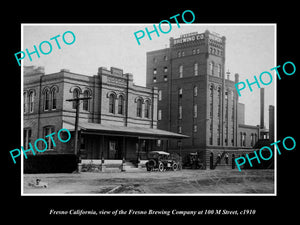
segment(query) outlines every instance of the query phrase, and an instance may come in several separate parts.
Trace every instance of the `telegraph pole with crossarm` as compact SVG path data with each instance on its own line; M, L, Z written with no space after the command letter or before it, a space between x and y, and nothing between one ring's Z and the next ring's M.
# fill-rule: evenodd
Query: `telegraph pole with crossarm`
M83 100L88 100L92 98L90 97L82 97L80 98L68 99L65 101L73 102L75 101L76 108L75 125L75 130L74 147L74 151L76 156L80 163L80 151L78 149L78 131L79 115L79 109L80 101Z

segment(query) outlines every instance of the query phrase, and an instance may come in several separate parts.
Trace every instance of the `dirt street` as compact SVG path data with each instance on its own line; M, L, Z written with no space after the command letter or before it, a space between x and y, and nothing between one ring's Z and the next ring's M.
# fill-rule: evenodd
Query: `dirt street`
M23 180L24 194L230 194L265 193L274 194L274 170L245 170L241 172L230 170L180 170L182 171L150 172L143 171L135 172L103 173L55 174L25 174ZM48 188L39 188L29 185L29 183L34 183L38 177L41 181L47 183Z

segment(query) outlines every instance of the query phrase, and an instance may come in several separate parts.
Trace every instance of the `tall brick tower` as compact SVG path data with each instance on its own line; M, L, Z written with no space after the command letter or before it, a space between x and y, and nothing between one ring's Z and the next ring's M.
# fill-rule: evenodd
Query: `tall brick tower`
M163 150L174 151L180 146L183 155L189 152L200 152L204 158L207 158L207 151L211 152L237 146L237 109L238 99L234 86L235 82L229 79L229 74L225 78L225 52L226 38L215 33L212 33L207 30L203 33L194 32L182 35L177 38L170 38L170 47L154 51L147 52L147 78L146 83L147 87L157 87L159 95L158 108L158 128L184 134L191 137L181 142L169 141L164 141Z

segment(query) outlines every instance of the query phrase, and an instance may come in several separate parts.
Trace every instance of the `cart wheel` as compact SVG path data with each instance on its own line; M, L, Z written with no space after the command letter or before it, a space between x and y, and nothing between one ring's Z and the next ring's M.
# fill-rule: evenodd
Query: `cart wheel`
M162 172L164 171L164 167L163 163L159 162L158 169L161 173Z
M175 171L179 168L178 167L177 163L174 163L172 166L172 170Z

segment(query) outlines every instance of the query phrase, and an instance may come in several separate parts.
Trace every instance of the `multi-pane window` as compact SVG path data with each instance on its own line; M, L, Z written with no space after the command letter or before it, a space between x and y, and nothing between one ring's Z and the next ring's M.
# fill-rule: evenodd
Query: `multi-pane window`
M52 86L51 88L47 87L45 87L42 93L43 96L42 97L43 107L44 111L52 110L56 110L57 106L57 97L58 87L56 86ZM28 99L29 104L28 108L30 112L33 112L34 103L34 99L35 93L33 92L29 92L29 101ZM72 109L74 105L74 110L76 107L76 105L73 101L72 105L73 103ZM73 92L73 98L74 96L74 90ZM79 89L78 92L79 94Z

